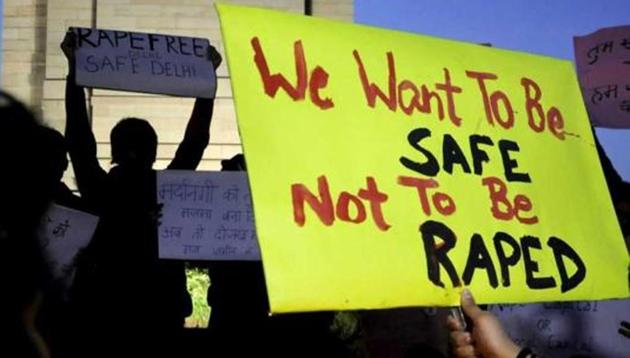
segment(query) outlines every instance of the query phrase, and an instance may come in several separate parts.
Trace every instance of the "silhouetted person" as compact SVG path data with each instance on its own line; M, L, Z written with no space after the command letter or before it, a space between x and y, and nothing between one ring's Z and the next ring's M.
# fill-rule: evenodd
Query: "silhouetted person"
M2 332L2 344L0 344L0 357L47 357L47 348L41 337L35 328L35 320L44 285L50 280L50 273L46 265L36 232L42 217L51 199L56 184L52 179L52 175L44 160L45 154L49 149L43 139L45 130L22 104L4 92L0 92L0 166L2 170L0 177L0 248L0 317L0 332Z
M600 161L616 214L623 236L627 250L630 252L630 183L624 181L615 169L600 143L595 131L593 129L593 134Z
M65 278L72 278L76 266L66 273L67 277L55 277L46 284L37 320L37 326L45 340L53 357L67 357L67 347L73 344L71 331L72 320L68 318L73 314L68 298L70 281ZM93 213L80 197L74 194L62 180L63 174L68 167L67 148L65 139L61 133L51 128L43 127L40 143L48 149L42 156L46 171L49 176L47 180L56 183L52 199L55 204L73 209Z
M269 308L262 265L261 261L212 261L207 265L211 283L208 289L207 302L211 308L211 312L208 329L211 341L206 344L213 356L220 357L241 357L256 356L265 353L264 347L269 344L268 331L268 316ZM238 154L230 159L221 161L223 171L242 171L246 170L243 154Z
M86 211L90 211L78 196L74 194L62 180L64 172L67 170L69 162L67 157L68 153L66 141L63 135L55 129L49 128L44 128L43 138L44 144L50 149L44 155L45 164L51 175L51 180L58 184L53 195L53 200L56 204L78 210Z
M595 130L593 130L593 135L597 150L600 161L609 191L613 202L616 202L619 197L622 196L623 186L623 180L614 167L611 162L600 143Z
M207 300L211 308L211 312L208 330L211 338L209 344L212 356L221 357L251 357L260 356L283 357L338 357L345 353L340 342L332 333L330 329L334 315L332 312L322 312L269 315L269 306L262 261L211 261L208 266L210 281ZM247 171L243 154L238 154L228 160L222 160L222 171Z
M97 328L92 335L98 345L90 347L89 355L175 354L185 319L192 311L192 304L187 291L184 261L158 260L157 231L157 219L160 211L156 201L156 172L151 168L156 158L157 136L150 124L141 118L124 118L111 131L112 162L116 165L107 173L100 167L96 155L96 142L90 128L83 89L75 85L74 52L74 36L69 32L61 46L69 62L69 72L66 89L66 137L79 191L89 206L97 211L100 221L93 239L85 251L75 280L77 301L82 303L82 311L89 312ZM168 169L195 169L198 164L209 141L209 131L214 103L214 99L197 99L182 141ZM219 54L212 47L209 55L216 68L222 62Z

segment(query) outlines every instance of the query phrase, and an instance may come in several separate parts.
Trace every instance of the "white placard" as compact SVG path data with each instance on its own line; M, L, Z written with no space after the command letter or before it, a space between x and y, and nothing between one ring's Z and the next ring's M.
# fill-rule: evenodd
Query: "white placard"
M577 71L585 102L592 123L596 126L615 128L630 128L630 26L620 26L600 29L593 33L583 36L574 37L574 46Z
M135 32L82 28L72 28L76 35L76 80L78 85L88 87L140 92L164 94L187 97L214 98L216 90L216 76L212 63L208 58L208 39Z
M70 284L74 270L74 266L73 261L80 249L88 245L94 234L99 220L97 216L55 204L52 204L49 208L44 216L39 231L40 240L46 257L50 265L54 277L63 280L66 284Z
M495 314L503 324L508 333L518 345L531 347L539 356L548 357L569 357L575 355L594 357L630 357L630 339L623 336L617 332L622 320L630 321L630 299L626 300L563 302L536 304L502 305L490 305L489 310Z
M194 260L261 260L255 228L250 194L246 172L207 172L167 170L157 172L157 201L163 205L158 235L159 239L159 258Z

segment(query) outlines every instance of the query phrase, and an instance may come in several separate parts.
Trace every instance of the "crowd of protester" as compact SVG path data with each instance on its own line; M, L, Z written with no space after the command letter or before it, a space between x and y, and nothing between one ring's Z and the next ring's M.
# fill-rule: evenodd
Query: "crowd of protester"
M5 92L0 93L0 164L9 175L0 175L0 260L3 288L0 298L0 323L4 336L0 351L2 357L71 357L182 356L185 351L184 320L192 312L192 303L187 291L184 261L157 259L157 231L160 209L155 196L157 134L148 121L137 118L123 118L111 131L112 168L107 172L99 164L96 154L96 142L90 126L84 90L75 84L74 39L71 34L64 39L62 49L68 60L69 71L66 83L66 127L64 136L37 120L25 106ZM215 261L206 264L212 283L206 297L212 311L206 338L207 356L226 357L272 356L305 357L351 357L351 350L332 331L334 312L305 313L271 316L261 262ZM65 288L53 279L39 243L36 230L50 202L99 215L100 220L92 241L75 259L76 273L71 287ZM463 290L461 306L469 324L451 315L441 328L450 332L451 355L457 357L535 357L535 352L515 344L504 331L496 317L476 305L469 291ZM214 99L197 99L181 142L168 169L196 169L209 142ZM629 237L630 199L629 184L622 181L598 143L598 148L607 181L624 235ZM68 166L67 154L71 159L80 196L74 194L60 179ZM222 162L222 171L246 170L245 157L238 155ZM215 69L221 64L221 56L212 48L208 56ZM445 356L441 352L416 351L417 356Z

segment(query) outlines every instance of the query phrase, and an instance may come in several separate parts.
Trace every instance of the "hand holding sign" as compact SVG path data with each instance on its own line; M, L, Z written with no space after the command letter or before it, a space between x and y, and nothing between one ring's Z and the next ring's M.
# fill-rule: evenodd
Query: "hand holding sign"
M222 57L219 52L218 52L214 46L210 45L208 48L208 59L212 62L214 70L216 71L222 62Z
M76 43L76 35L71 31L67 31L63 40L60 46L66 58L71 66L74 66L75 57Z
M466 332L459 322L451 316L448 317L447 325L451 333L451 340L453 344L454 355L459 358L468 357L476 357L480 355L484 357L516 357L520 349L509 337L505 332L498 319L493 315L480 309L475 302L470 291L466 290L462 293L461 300L461 305L464 312L472 321L472 333Z

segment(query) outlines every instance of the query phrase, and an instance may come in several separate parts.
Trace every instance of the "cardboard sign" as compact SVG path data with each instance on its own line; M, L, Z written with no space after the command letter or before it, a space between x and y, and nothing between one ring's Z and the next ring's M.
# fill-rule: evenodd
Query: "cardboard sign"
M255 229L246 172L205 172L168 170L157 172L157 194L158 202L163 204L161 222L158 233L159 239L159 258L194 260L261 260Z
M47 259L51 267L51 270L54 276L69 285L72 279L74 271L74 260L79 250L88 245L96 229L99 219L97 216L55 204L52 204L44 216L39 231L39 237Z
M216 75L208 55L209 40L205 39L188 37L110 30L82 28L71 28L77 34L76 67L76 79L78 85L89 87L119 90L173 95L186 97L213 98L216 92Z
M630 128L630 26L621 26L601 29L591 34L584 36L574 37L575 58L579 77L585 102L593 125L602 127L621 128Z
M480 303L498 303L598 299L628 296L627 271L629 260L610 200L572 63L567 61L434 38L240 6L220 5L219 10L240 127L272 312L448 305L458 305L461 289L467 285Z
M618 300L616 301L586 301L517 305L491 305L488 310L497 316L510 336L518 345L531 347L537 355L545 357L568 357L577 356L600 357L625 357L630 351L630 339L618 333L622 320L630 320L627 315L630 311L630 300Z

